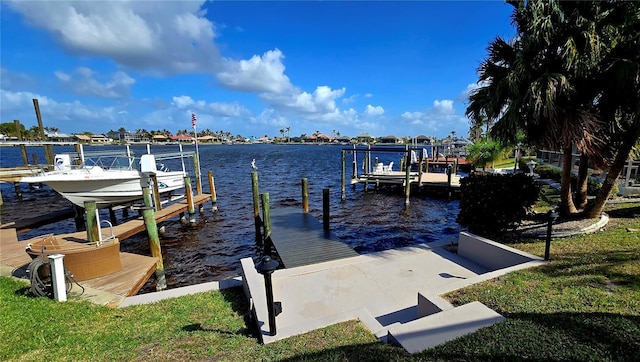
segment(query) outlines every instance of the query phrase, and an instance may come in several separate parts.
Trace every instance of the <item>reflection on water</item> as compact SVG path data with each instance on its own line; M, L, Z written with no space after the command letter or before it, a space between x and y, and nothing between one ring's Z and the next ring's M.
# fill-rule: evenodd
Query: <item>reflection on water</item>
M212 214L210 203L205 203L205 215L199 215L196 227L182 226L177 218L164 222L166 234L160 237L167 283L170 288L229 278L240 275L240 258L257 257L258 251L255 245L251 180L251 160L255 157L258 170L260 193L269 193L271 208L286 206L301 206L301 178L308 178L310 213L322 221L322 190L329 187L331 202L331 229L338 237L361 254L433 241L460 232L455 219L458 213L458 201L440 197L412 196L409 208L405 209L403 192L389 192L363 191L363 185L347 186L346 200L341 202L341 146L292 145L205 145L199 144L203 191L209 193L207 171L214 172L218 211ZM22 200L17 199L12 185L2 184L4 203L1 211L2 223L39 215L60 208L70 207L71 203L60 197L47 187L29 192L23 183L24 196ZM45 234L71 232L75 231L75 221L70 219L18 235L21 240ZM150 255L146 234L142 233L121 241L121 251ZM2 167L18 166L22 163L19 147L0 147ZM151 146L152 152L175 152L178 146ZM402 155L386 153L380 156L382 162L399 161ZM45 160L40 147L29 147L28 154L36 153L39 160ZM146 153L146 146L131 146L136 155ZM73 147L54 147L54 153L71 152ZM119 148L114 146L85 147L86 150ZM109 220L108 210L101 210L101 219ZM181 169L179 162L167 165L173 170ZM142 291L155 291L151 282ZM184 151L194 151L194 146L185 146ZM193 164L185 164L188 170L193 172ZM130 217L138 216L135 212L131 212ZM360 167L363 160L356 160Z

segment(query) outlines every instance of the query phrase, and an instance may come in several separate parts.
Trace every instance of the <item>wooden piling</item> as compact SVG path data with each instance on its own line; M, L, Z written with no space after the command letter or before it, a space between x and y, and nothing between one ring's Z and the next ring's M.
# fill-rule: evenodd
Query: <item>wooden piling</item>
M263 237L264 255L270 255L271 251L271 243L270 239L271 235L270 209L269 200L269 192L261 194L263 217L264 233Z
M166 279L164 271L163 261L157 226L154 215L153 207L144 207L142 210L144 222L149 239L149 245L152 256L156 258L156 269L155 273L156 277L156 290L159 291L167 288Z
M411 185L410 186L411 177L410 173L411 169L410 164L410 155L407 151L405 158L406 156L405 169L405 205L409 204L410 191Z
M345 176L346 178L345 152L343 149L341 152L342 169L341 172L341 200L344 201L346 200L346 183Z
M325 231L329 231L330 229L330 190L329 188L325 188L324 190L323 188L323 228Z
M254 208L253 213L254 213L255 233L255 237L256 245L262 245L262 232L261 234L262 221L260 218L260 212L259 214L260 206L260 199L258 187L258 175L255 171L251 173L252 180L252 184L253 204Z
M27 153L25 144L24 146L21 142L20 147L23 163L24 166L29 166ZM15 125L18 141L22 142L23 141L20 124L19 120L14 120L14 127Z
M74 219L75 223L76 231L85 231L86 227L84 218L85 212L84 208L76 205L74 205L75 214Z
M191 184L190 177L186 176L184 179L187 203L188 206L189 222L192 226L196 224L195 213L195 208L193 200L193 193L191 188Z
M309 212L308 193L308 179L306 178L302 178L302 204L304 214Z
M110 220L111 224L115 226L116 225L118 224L115 212L112 206L109 207L109 212Z
M218 210L217 203L217 198L214 180L213 174L212 170L208 172L208 177L210 189L211 198L212 206L212 211L215 211L214 212Z
M199 163L198 155L197 153L193 155L194 168L195 172L196 191L197 195L201 195L202 193L201 177Z
M85 201L84 206L86 217L86 224L87 240L90 242L96 242L100 241L99 229L98 220L98 211L97 206L95 201Z
M32 99L38 123L39 133L42 141L46 141L45 137L44 128L39 106L38 99ZM51 144L46 144L42 147L44 148L45 157L47 164L52 165L54 164L54 158L53 149Z
M160 195L158 182L157 177L158 176L154 174L150 174L149 177L151 178L153 187L153 194L155 202L155 210L157 211L162 210L162 207Z

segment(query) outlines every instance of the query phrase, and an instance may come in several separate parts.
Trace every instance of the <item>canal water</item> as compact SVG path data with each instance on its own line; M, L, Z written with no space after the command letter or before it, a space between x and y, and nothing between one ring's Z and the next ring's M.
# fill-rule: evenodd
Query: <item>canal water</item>
M372 187L366 193L362 184L353 187L347 184L346 201L341 201L341 150L346 146L330 145L274 145L270 144L218 145L199 144L203 191L209 193L207 174L210 170L214 174L218 211L212 214L210 202L205 203L205 213L197 216L198 221L195 227L181 225L177 218L164 222L166 233L160 238L168 287L172 288L240 276L241 269L239 260L246 257L258 257L259 250L255 243L251 181L251 163L253 158L258 169L259 193L269 193L271 208L290 206L301 207L301 178L307 178L309 191L309 212L322 222L322 189L330 188L331 230L344 242L362 254L434 241L459 232L460 227L455 220L459 210L459 202L442 195L411 195L409 207L405 207L404 193L402 189L374 191ZM19 200L11 184L1 184L1 190L4 203L1 209L1 223L14 221L71 206L70 202L62 198L46 186L40 189L30 190L22 183L23 197ZM21 240L51 233L75 232L75 221L70 219L19 234ZM121 251L150 256L150 252L145 232L121 241ZM23 165L19 147L0 147L0 167L10 167ZM403 152L377 154L380 161L386 164L393 160L397 171ZM150 147L153 153L174 152L178 150L178 145L154 146ZM41 162L45 159L42 147L27 147L30 161L34 153ZM85 146L85 151L117 149L122 150L123 146ZM74 152L72 146L54 146L54 153ZM347 156L347 183L350 178L353 156L350 151ZM146 146L135 146L130 147L137 156L146 152ZM178 161L165 165L174 171L182 168ZM155 291L152 279L141 292ZM357 153L356 165L361 168L363 153ZM108 210L102 210L101 215L102 220L108 220ZM193 176L193 163L187 161L186 166ZM184 151L195 151L195 146L183 146ZM135 212L130 212L131 217L137 216Z

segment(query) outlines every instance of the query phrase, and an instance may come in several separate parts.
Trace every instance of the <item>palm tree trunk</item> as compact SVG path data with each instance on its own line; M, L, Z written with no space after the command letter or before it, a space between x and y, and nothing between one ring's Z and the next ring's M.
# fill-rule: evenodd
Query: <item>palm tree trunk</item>
M625 133L625 137L610 168L604 183L599 192L593 205L587 215L591 218L595 218L600 217L604 209L605 204L617 179L621 172L632 148L640 137L640 119L635 121L635 124L630 129L630 131Z
M577 187L576 188L577 194L575 203L578 209L584 209L587 205L588 175L588 158L585 154L581 154L580 157L578 175Z
M571 145L564 147L563 152L562 177L561 180L561 192L560 213L561 215L565 216L578 212L573 202L571 187L572 153L572 149Z

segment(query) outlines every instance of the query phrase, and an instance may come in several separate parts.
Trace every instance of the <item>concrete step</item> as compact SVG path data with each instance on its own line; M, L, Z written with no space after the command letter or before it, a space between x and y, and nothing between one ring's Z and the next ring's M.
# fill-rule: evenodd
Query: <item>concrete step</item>
M410 353L417 353L467 334L473 333L479 329L486 327L504 320L505 318L480 302L476 301L456 308L446 310L406 323L390 328L388 332L388 342L395 345L403 347Z

